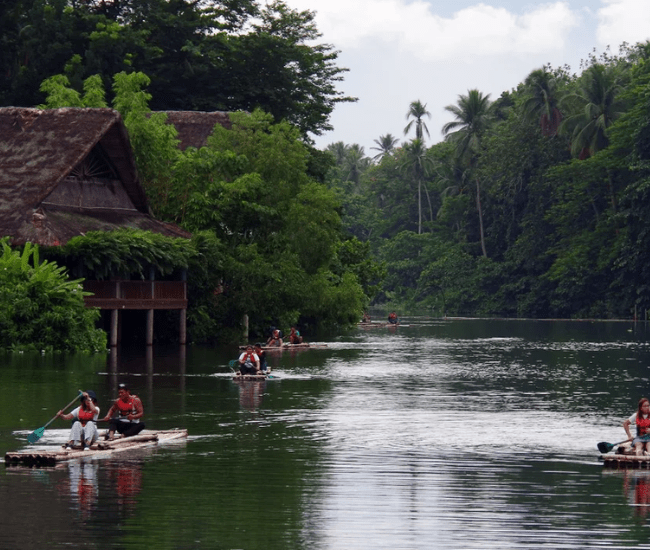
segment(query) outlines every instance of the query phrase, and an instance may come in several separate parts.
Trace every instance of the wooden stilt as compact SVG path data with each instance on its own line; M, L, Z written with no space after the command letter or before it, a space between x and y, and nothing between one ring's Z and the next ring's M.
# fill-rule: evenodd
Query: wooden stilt
M110 341L110 347L116 347L118 342L118 334L119 314L119 310L113 309L111 312L111 318Z
M147 315L146 338L146 345L150 347L153 343L153 333L154 315L154 311L154 309L147 310Z

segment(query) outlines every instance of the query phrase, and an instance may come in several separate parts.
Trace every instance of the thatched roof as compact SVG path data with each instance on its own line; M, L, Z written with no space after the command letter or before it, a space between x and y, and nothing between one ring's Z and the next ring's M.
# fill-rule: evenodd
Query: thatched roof
M119 113L111 109L64 108L48 110L9 107L0 109L0 236L11 236L13 245L29 241L45 245L65 244L72 237L93 230L112 230L122 227L140 228L172 236L189 237L189 233L173 225L157 221L150 214L147 198L138 178L134 159L126 129ZM110 166L111 176L100 190L65 179L92 154Z
M184 150L189 146L199 148L207 145L207 138L212 134L214 127L218 124L229 130L232 126L228 112L217 111L211 112L185 111L158 111L167 115L167 123L172 124L178 132L178 138L180 141L179 149Z

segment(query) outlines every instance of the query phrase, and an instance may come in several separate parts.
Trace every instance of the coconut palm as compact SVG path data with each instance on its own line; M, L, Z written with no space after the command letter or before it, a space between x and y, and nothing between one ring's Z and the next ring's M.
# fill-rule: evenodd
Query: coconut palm
M564 102L574 114L566 118L560 127L560 131L571 136L571 144L572 154L582 159L591 156L608 145L607 130L616 119L622 114L624 105L619 96L621 88L616 67L596 64L589 67L583 74L576 92L567 96Z
M390 133L381 136L377 139L373 140L379 147L371 147L370 149L379 151L379 153L373 157L373 160L379 160L393 151L398 142L398 138L393 137Z
M528 119L538 119L543 135L548 137L556 135L562 118L562 114L559 108L560 97L557 78L545 66L531 72L526 79L524 83L527 89L527 97L523 104L524 116Z
M444 125L442 131L446 140L456 144L456 155L466 163L469 167L473 167L480 149L481 138L494 120L491 109L490 94L485 95L474 89L468 91L467 95L459 95L457 105L449 105L444 108L455 116L455 120ZM484 234L482 209L480 195L480 183L477 176L475 180L476 188L476 200L479 222L480 239L483 255L487 257Z
M336 164L339 167L343 165L346 156L349 148L343 141L338 141L330 144L326 147L326 151L330 152L334 155Z
M426 132L427 136L430 136L429 131L423 119L424 116L431 117L430 112L426 110L426 104L422 104L420 100L417 100L410 103L409 110L406 115L406 119L408 120L412 118L404 129L404 135L407 135L413 125L415 125L416 139L423 140L423 131Z
M344 181L352 181L358 186L361 174L368 168L370 161L365 155L364 147L360 146L357 144L351 144L347 149L342 166L345 177Z
M431 219L433 219L433 213L430 198L424 180L431 166L431 160L427 155L427 150L422 140L416 138L404 146L405 157L401 164L401 168L404 174L413 177L417 184L418 194L418 234L422 233L422 203L421 196L422 186L424 185L428 201Z

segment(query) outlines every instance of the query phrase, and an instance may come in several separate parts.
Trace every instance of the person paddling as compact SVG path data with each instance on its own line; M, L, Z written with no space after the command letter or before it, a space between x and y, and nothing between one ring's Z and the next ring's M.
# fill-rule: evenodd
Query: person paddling
M105 439L113 440L116 431L126 437L134 436L141 432L146 426L141 420L144 414L141 400L135 395L131 395L129 388L126 384L122 383L118 387L118 399L113 403L106 416L100 421L108 421L109 425L108 432ZM118 413L117 417L113 418L114 413Z
M97 399L94 391L90 390L82 393L80 399L81 405L73 410L69 414L64 414L62 410L58 411L57 417L67 420L74 420L70 433L69 440L62 448L79 448L83 446L84 450L88 450L91 445L98 439L98 433L96 425L99 416L100 410L97 406Z
M633 438L629 427L633 424L636 425L636 436L632 441L632 445L635 449L636 456L650 456L650 442L642 441L640 437L650 435L650 401L646 398L641 398L639 402L637 411L623 422L623 427L630 439Z
M269 347L280 347L283 345L283 341L279 329L274 329L276 330L273 330L272 334L267 341L266 345Z

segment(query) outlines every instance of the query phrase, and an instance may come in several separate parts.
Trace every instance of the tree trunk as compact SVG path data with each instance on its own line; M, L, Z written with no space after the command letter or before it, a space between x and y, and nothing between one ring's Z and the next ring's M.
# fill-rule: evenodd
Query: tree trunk
M484 231L483 222L482 209L480 195L480 186L478 178L476 180L476 200L479 219L480 240L483 254L486 259L488 257L485 244Z
M428 189L425 183L424 187L428 202L430 213L430 219L433 225L433 213L432 206L429 193L428 194Z
M418 234L421 234L422 217L421 198L421 180L418 180Z

